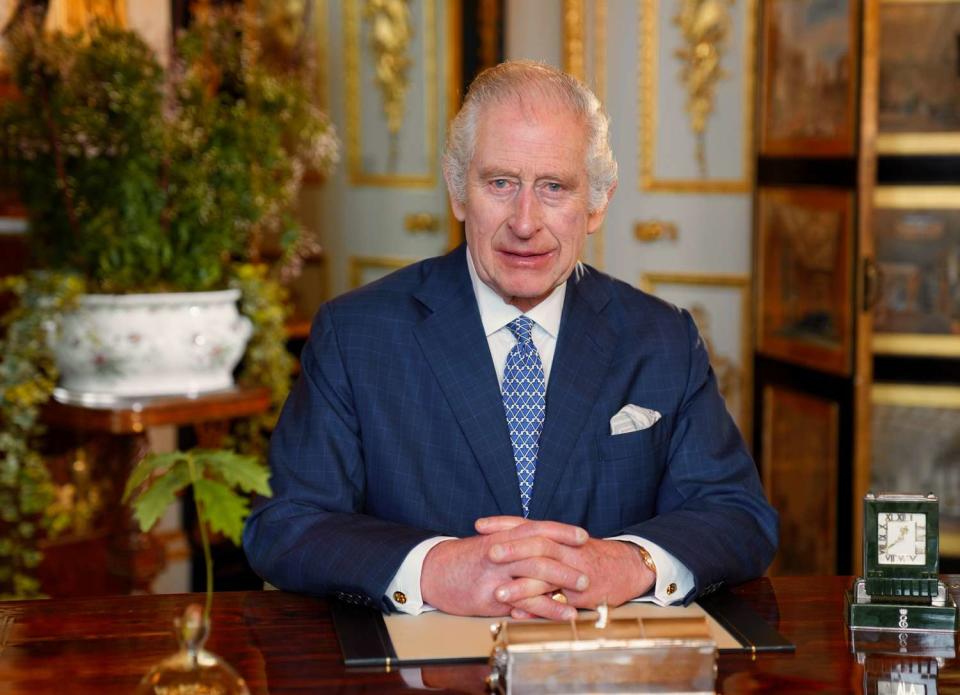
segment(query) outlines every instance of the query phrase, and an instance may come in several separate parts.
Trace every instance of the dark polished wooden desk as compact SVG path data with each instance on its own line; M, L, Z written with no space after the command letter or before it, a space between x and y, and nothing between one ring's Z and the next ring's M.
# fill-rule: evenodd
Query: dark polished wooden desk
M176 650L169 626L187 603L202 599L198 594L69 599L0 603L0 695L27 693L129 693L141 677L156 661ZM385 693L414 692L420 680L434 692L483 693L486 666L481 664L415 668L406 673L347 670L343 665L325 601L272 591L217 594L214 604L214 629L207 647L229 661L246 679L253 693L333 692L340 693ZM850 651L842 619L842 592L850 580L840 577L761 579L734 589L797 647L794 654L720 656L717 689L723 693L863 693L864 669ZM960 663L948 658L939 669L938 693L960 693ZM960 587L960 577L947 577L955 597Z

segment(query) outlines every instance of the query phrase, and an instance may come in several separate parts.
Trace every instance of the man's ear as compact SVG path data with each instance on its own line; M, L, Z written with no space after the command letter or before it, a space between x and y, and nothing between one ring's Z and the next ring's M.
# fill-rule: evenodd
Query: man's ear
M588 214L587 233L592 234L600 227L603 221L610 202L618 184L614 182L614 185L607 191L606 200L603 206L596 210Z
M444 177L446 184L450 204L455 218L460 222L464 222L466 212L464 203L458 200L452 185L451 185L448 173L444 170Z
M454 195L448 191L450 203L454 216L459 222L464 222L465 220L466 209L464 204L458 201Z

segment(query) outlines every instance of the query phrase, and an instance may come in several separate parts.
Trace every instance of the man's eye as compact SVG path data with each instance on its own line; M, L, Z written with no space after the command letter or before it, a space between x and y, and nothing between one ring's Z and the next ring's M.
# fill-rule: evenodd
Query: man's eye
M495 179L491 182L493 187L499 189L504 189L508 187L509 181L505 179Z

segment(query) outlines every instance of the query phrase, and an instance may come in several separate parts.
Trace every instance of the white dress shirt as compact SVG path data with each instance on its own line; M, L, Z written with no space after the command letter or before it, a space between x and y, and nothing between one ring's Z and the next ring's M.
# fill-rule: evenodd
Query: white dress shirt
M469 273L478 303L481 319L499 382L502 386L506 359L517 340L506 325L524 313L516 307L507 303L479 278L468 249L466 256ZM627 541L642 545L649 553L658 569L654 591L636 599L666 605L683 599L694 586L692 574L685 566L656 544L636 536L624 535L608 539ZM420 589L420 581L423 562L430 548L452 537L434 537L421 542L410 551L387 588L386 594L398 611L415 614L434 609L423 601ZM561 283L550 295L525 314L535 322L532 332L532 339L540 354L546 383L548 384L561 321L566 283ZM398 603L393 597L399 593L405 597L404 603Z

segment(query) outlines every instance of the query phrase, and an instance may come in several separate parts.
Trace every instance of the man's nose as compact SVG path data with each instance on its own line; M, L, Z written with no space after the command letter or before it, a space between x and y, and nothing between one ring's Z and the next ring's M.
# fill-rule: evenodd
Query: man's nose
M521 186L514 203L514 209L510 224L512 231L518 236L525 238L530 237L538 231L542 223L542 205L533 188Z

